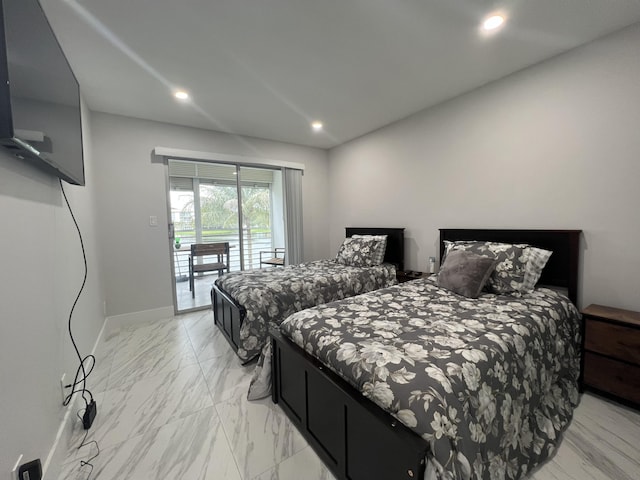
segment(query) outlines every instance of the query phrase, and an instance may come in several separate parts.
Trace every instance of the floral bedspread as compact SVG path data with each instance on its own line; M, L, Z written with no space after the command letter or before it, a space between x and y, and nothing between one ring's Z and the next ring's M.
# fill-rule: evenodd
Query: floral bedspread
M473 301L440 288L430 277L299 312L288 318L281 326L283 333L348 381L379 406L391 413L430 444L427 477L442 479L519 479L552 453L579 400L577 384L580 368L580 318L577 310L566 297L549 289L538 289L519 298L502 295L486 294Z
M267 339L269 322L279 323L293 313L303 309L396 284L395 266L388 264L365 267L354 267L341 264L332 259L327 259L284 267L230 273L217 279L214 283L246 310L246 316L240 330L241 344L237 351L238 356L245 361L259 355Z

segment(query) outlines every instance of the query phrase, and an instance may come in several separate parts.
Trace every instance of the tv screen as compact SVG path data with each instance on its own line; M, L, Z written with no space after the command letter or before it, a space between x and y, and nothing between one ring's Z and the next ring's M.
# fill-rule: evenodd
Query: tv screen
M80 99L78 83L40 5L38 0L0 0L0 144L14 156L22 161L27 161L73 184L85 185L83 154Z

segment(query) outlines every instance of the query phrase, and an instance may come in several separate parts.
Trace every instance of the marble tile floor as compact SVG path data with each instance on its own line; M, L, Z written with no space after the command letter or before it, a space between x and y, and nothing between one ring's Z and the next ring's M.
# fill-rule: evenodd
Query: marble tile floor
M207 310L119 329L110 329L98 346L96 368L88 383L96 398L99 412L86 440L99 442L100 454L92 461L93 469L80 463L95 454L94 443L78 449L85 433L80 422L76 422L59 480L169 480L330 480L334 478L279 408L268 399L252 402L246 401L246 393L253 366L243 367L213 323L212 312ZM529 476L529 480L637 480L640 469L640 413L590 394L585 394L556 454Z

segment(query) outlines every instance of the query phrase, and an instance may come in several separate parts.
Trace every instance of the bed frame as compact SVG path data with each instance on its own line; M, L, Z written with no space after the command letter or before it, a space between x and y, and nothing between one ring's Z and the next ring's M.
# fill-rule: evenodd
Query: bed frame
M278 328L272 328L272 400L281 407L326 465L339 480L402 479L423 479L425 471L425 460L429 444L393 417L364 397L357 390L310 355L282 335ZM543 284L566 288L572 301L576 301L577 289L580 230L483 230L441 229L440 233L441 253L444 240L478 240L514 243L525 243L554 251L542 278Z
M237 352L240 342L240 330L246 315L246 309L235 301L229 294L214 284L211 291L211 298L214 317L214 322L219 328L233 349ZM404 266L404 228L380 228L346 227L346 237L350 237L355 234L364 235L387 235L387 245L385 253L384 262L394 264L398 270L402 270Z

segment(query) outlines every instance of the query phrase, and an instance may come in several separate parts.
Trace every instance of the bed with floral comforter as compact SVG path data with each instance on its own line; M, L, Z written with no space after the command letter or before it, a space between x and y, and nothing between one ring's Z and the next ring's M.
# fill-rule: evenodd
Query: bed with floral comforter
M359 267L340 264L333 258L283 267L230 273L217 279L215 285L229 296L247 312L240 329L240 344L236 353L241 359L248 360L258 355L267 341L269 323L279 323L290 315L303 309L338 300L396 284L396 270L393 265L384 263L379 265Z
M569 299L552 290L541 288L518 298L504 295L484 294L473 301L438 287L433 278L415 281L299 312L288 318L280 327L283 334L329 367L379 406L393 415L429 443L427 479L519 479L552 453L579 400L578 391L580 331L579 313Z

